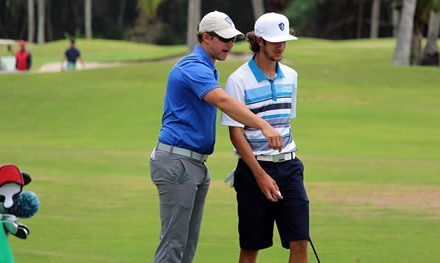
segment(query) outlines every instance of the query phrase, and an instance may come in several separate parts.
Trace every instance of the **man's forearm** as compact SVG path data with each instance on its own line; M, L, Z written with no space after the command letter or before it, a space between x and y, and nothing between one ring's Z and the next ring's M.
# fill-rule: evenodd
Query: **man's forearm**
M235 127L229 127L230 139L235 148L240 156L247 165L251 170L253 174L256 179L259 177L263 176L265 172L262 168L258 162L255 157L252 149L245 137L243 132L243 128Z
M282 139L280 133L275 129L267 122L253 113L243 104L241 102L230 96L221 88L217 88L207 93L204 97L204 100L213 105L219 108L235 120L247 126L259 129L267 140L270 148L281 151L283 147Z
M237 100L231 98L231 99L220 105L219 106L220 109L231 117L235 120L247 126L255 128L260 130L267 129L270 124L253 113L247 107Z
M252 172L261 191L266 197L269 201L275 202L283 198L281 194L278 186L274 179L269 176L261 166L255 157L252 149L250 145L246 139L243 132L243 128L235 127L229 127L231 141L240 155L243 160Z
M238 122L239 122L247 126L255 128L260 130L268 128L269 124L265 121L257 116L253 113L243 104L234 98L228 95L220 87L210 92L206 95L204 99L208 102L214 105Z

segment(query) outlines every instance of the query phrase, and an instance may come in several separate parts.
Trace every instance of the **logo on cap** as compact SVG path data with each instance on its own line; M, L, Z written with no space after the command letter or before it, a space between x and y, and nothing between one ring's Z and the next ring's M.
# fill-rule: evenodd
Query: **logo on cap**
M227 17L226 16L225 21L231 25L233 25L233 23L230 17Z
M278 24L278 25L281 31L284 31L285 26L284 23L282 23Z

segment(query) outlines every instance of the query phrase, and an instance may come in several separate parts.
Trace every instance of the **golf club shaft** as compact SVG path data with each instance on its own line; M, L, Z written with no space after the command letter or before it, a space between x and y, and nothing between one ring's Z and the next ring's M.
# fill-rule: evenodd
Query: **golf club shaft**
M320 260L316 250L310 237L309 235L309 241L310 243L316 258L318 263L320 263Z

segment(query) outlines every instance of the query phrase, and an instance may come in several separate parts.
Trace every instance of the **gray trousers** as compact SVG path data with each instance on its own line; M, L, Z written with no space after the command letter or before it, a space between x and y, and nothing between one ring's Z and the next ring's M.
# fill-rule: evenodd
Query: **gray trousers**
M156 186L158 191L160 202L160 211L161 225L160 240L154 258L154 263L190 263L193 259L198 241L204 205L210 182L210 178L205 164L191 158L171 153L155 150L150 157L150 167L152 180Z

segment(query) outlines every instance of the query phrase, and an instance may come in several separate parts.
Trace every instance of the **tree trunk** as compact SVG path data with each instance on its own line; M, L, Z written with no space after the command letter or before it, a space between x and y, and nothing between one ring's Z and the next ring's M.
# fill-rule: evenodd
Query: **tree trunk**
M399 66L407 66L409 63L410 51L412 34L413 30L413 22L416 4L418 0L404 0L403 5L398 31L394 53L393 58L393 64Z
M364 21L363 22L364 8L364 0L360 0L358 3L358 13L357 22L356 37L358 38L362 38L362 29Z
M43 44L45 41L45 0L38 0L38 41L37 39L38 44Z
M120 3L118 16L117 21L117 27L121 32L123 28L124 17L126 4L126 0L121 0Z
M188 7L187 29L187 41L186 41L188 49L192 50L196 44L197 39L196 36L198 28L198 25L201 19L201 0L189 0Z
M34 42L35 38L35 19L34 4L34 0L29 0L27 1L28 5L28 42Z
M440 12L431 11L429 20L426 46L425 46L420 64L423 65L440 66L439 50L437 45L437 41L439 33L440 23Z
M397 37L398 30L399 18L401 12L399 11L397 1L396 3L396 0L392 2L391 9L391 13L393 29L393 37Z
M264 14L264 4L263 0L252 0L253 16L254 14L254 21L256 21L258 17L259 17Z
M288 0L269 0L265 1L263 0L260 2L266 2L267 4L267 10L268 12L283 13L284 11L287 7L290 1ZM316 0L313 1L316 2Z
M85 33L86 39L91 39L92 37L92 0L85 0L84 10L85 26Z
M422 32L424 24L420 20L416 19L414 23L412 40L411 41L410 65L416 65L420 64L422 52L422 39L423 37Z
M380 0L373 0L372 4L371 13L370 35L370 38L377 38L378 36L379 27L380 19Z
M438 40L440 25L440 12L437 12L431 11L430 16L428 27L427 42L424 51L424 53L430 54L434 53L438 53L437 38Z
M45 7L47 8L46 12L46 20L45 18L46 23L44 24L46 24L45 29L46 27L45 33L46 31L46 40L48 41L52 41L54 37L53 36L53 26L51 13L52 9L50 5Z

